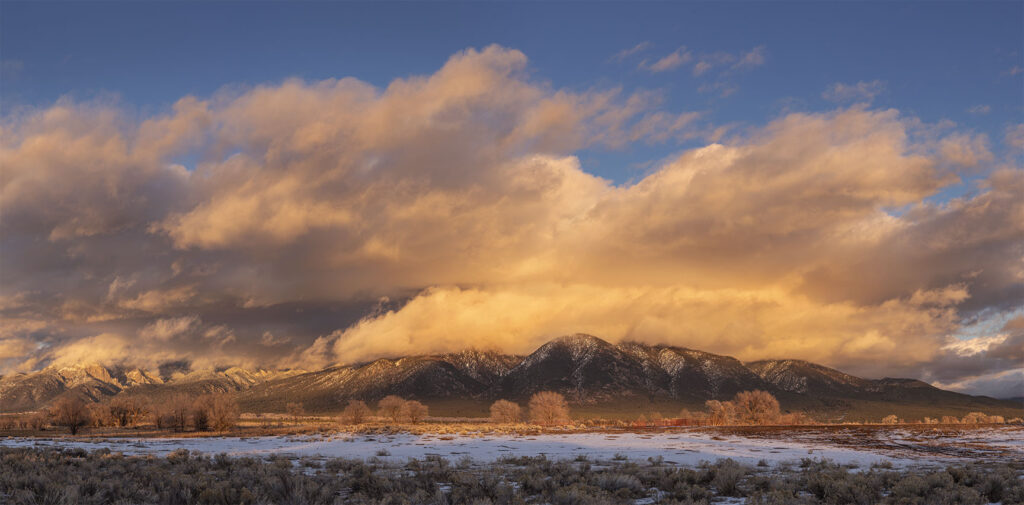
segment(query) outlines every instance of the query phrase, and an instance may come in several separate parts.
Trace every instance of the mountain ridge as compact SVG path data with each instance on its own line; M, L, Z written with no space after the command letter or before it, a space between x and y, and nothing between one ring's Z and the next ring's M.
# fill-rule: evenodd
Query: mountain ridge
M26 411L43 407L59 397L73 395L95 402L121 394L140 394L155 397L181 392L195 394L218 392L235 394L244 409L254 411L281 411L286 403L299 402L312 412L337 412L353 398L371 402L391 393L427 402L474 402L482 404L501 398L523 401L537 391L552 390L565 394L571 403L584 407L622 403L701 407L706 400L730 400L738 391L760 389L776 394L784 408L837 413L869 405L874 409L915 412L939 406L951 411L995 409L1008 413L1024 411L1017 403L941 390L916 379L865 379L804 360L761 360L744 363L732 357L676 346L630 342L614 344L594 336L579 333L555 338L525 356L469 349L451 353L395 357L308 371L300 370L277 371L234 367L216 370L176 370L163 374L132 367L86 364L0 377L0 412Z

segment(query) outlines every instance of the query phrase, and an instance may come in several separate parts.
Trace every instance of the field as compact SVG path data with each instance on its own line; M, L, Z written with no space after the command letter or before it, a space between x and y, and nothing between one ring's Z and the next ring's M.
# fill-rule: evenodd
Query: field
M99 436L11 437L0 439L0 503L474 503L479 504L582 503L773 503L1024 503L1024 426L840 426L695 428L683 429L474 431L471 425L462 425L459 432L423 427L415 433L374 430L360 432L302 431L289 435L178 437ZM114 489L100 477L120 474L132 484ZM50 475L52 480L38 481L40 475ZM177 482L173 492L165 482Z

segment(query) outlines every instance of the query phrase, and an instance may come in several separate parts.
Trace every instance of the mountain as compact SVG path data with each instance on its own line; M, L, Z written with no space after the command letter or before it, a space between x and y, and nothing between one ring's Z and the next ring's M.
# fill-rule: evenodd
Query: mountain
M1001 409L1021 409L1021 405L1010 401L981 396L973 396L940 389L919 380L902 378L864 379L813 363L799 360L764 360L747 363L747 367L771 385L776 392L794 393L794 404L804 408L851 410L880 413L897 407L910 417L937 416L933 413L923 414L918 413L946 409L942 414L961 415L973 410L990 411ZM1015 412L1012 416L1020 416L1022 412Z
M615 345L591 335L577 334L556 338L526 356L471 350L435 355L410 356L331 367L315 371L274 371L237 368L195 371L182 364L163 367L158 372L122 367L89 366L44 369L38 372L0 377L0 413L36 409L65 394L98 401L119 394L142 394L156 398L175 393L231 392L246 411L282 411L289 402L300 402L310 412L338 412L353 398L370 402L392 394L427 402L436 412L485 413L489 402L501 398L524 402L537 391L560 391L579 409L631 416L639 409L671 411L682 407L699 408L709 399L726 400L741 391L759 389L774 393L786 410L806 410L837 419L874 419L892 413L911 418L982 411L1012 417L1024 415L1020 403L945 391L915 379L865 379L802 360L766 360L743 363L735 358L679 347L628 342Z
M856 377L836 370L812 363L800 360L764 360L747 363L746 367L761 378L779 389L793 393L831 396L856 394L860 392L867 392L876 389L872 381Z
M191 371L183 372L177 368L164 373L116 365L108 366L93 363L63 367L52 366L36 372L11 374L0 378L0 412L16 412L33 410L46 405L61 397L77 397L87 401L101 401L120 394L141 394L158 397L175 393L198 394L210 392L236 392L268 379L294 375L297 371L248 370L236 367L219 370Z

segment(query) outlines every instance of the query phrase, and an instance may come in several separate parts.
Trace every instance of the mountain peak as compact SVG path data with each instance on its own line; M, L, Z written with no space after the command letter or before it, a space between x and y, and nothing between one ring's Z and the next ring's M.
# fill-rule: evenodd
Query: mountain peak
M89 363L66 367L52 367L36 372L0 377L0 412L25 411L45 406L61 395L74 395L97 401L123 393L151 395L155 398L172 393L203 394L215 391L237 395L243 407L254 411L281 410L289 402L302 401L310 410L337 411L350 399L374 400L390 394L427 401L449 399L491 401L499 398L521 400L539 391L556 391L576 402L591 404L606 402L671 401L700 406L704 401L730 399L739 391L761 389L777 395L788 408L826 407L830 412L854 408L858 402L887 403L897 408L912 403L929 407L983 410L987 408L1020 409L1019 405L944 391L912 379L863 379L804 360L766 360L743 363L731 357L673 346L626 342L616 345L589 334L575 333L550 340L526 357L472 349L436 355L401 356L307 372L299 370L269 370L238 367L198 370L186 366L162 367L160 373L122 365L105 366Z

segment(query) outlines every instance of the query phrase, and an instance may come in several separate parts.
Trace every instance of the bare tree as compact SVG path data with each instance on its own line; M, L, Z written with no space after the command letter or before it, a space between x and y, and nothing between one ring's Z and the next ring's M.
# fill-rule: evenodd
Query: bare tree
M90 422L89 411L84 402L77 398L69 398L65 397L58 400L51 409L51 414L54 425L68 428L71 434L74 435L83 427L87 426Z
M736 420L736 407L734 403L730 401L709 400L705 403L709 410L708 421L713 425L728 425L735 424Z
M297 402L291 402L286 405L286 412L291 418L294 424L298 424L300 420L305 414L304 408L302 404Z
M86 406L89 412L90 426L94 427L113 426L114 422L106 406L98 403L91 403Z
M191 413L192 425L196 431L207 431L209 428L209 412L205 404L204 397L200 397L194 401L191 407Z
M222 394L211 394L205 395L197 399L195 408L197 416L201 410L204 414L206 423L205 428L201 428L197 422L196 426L196 430L211 429L218 431L227 431L233 428L237 423L239 415L239 410L236 400L229 395L221 393Z
M398 422L402 417L402 410L406 401L401 397L394 395L389 395L382 399L378 403L378 412L380 416L390 419L394 422Z
M561 424L569 421L569 408L564 396L558 393L549 391L534 393L529 402L529 413L531 421L538 424L546 425Z
M421 421L428 415L428 407L419 401L410 400L405 402L402 408L402 418L413 424L419 423Z
M361 424L370 416L370 410L364 401L356 400L351 400L346 407L340 416L340 420L342 424L356 425Z
M490 408L490 416L493 423L519 423L522 417L522 408L516 403L505 400L497 400Z
M42 431L49 423L50 417L48 412L38 412L34 414L26 417L24 421L25 426L36 431Z
M185 394L175 394L160 403L158 407L153 409L153 418L157 428L164 429L170 429L177 432L185 431L189 423L190 417L192 413L192 406L193 402L189 396Z
M752 391L744 391L737 394L732 402L736 405L737 414L742 422L761 425L777 423L780 416L780 408L778 400L771 394L765 391L759 390Z
M890 414L892 415L885 416L881 421L882 424L896 424L900 423L898 417L894 414Z
M147 402L141 398L133 396L118 396L111 400L107 406L110 416L114 423L121 427L132 426L138 423L148 410Z

